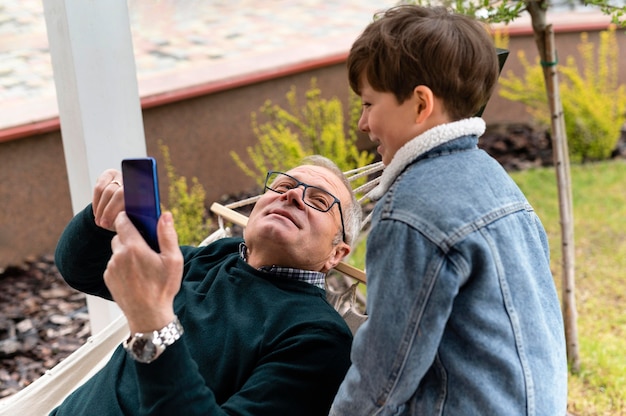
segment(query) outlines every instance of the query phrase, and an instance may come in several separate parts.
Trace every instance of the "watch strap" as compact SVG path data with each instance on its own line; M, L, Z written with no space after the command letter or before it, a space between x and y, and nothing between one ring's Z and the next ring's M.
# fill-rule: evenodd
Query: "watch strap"
M171 345L181 337L184 331L182 326L179 321L177 316L175 314L174 320L167 325L159 331L155 338L158 340L166 347Z

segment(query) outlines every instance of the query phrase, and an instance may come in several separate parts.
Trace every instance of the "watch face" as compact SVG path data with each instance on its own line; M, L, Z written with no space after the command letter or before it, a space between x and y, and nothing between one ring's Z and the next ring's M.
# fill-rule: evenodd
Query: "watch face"
M134 360L144 363L149 363L155 360L165 351L166 347L172 344L181 337L183 333L183 329L177 317L176 319L159 331L154 331L150 333L136 333L125 340L123 346Z
M138 361L144 362L148 362L155 358L157 351L157 347L149 338L145 337L141 337L136 339L132 346L132 350L133 354L137 357Z

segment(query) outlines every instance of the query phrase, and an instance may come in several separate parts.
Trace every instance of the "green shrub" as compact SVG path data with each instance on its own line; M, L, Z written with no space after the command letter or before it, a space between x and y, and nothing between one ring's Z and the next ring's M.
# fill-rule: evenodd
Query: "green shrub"
M626 119L626 85L618 85L619 64L615 27L608 30L601 32L597 53L593 43L589 42L587 33L581 33L581 42L578 47L583 69L582 74L573 57L569 56L564 65L559 65L560 93L563 107L568 143L572 160L582 162L608 159L620 136L620 129ZM520 50L519 57L525 72L523 78L518 78L509 71L500 81L500 95L505 98L526 104L530 113L539 124L545 127L550 126L550 114L547 103L542 69L538 62L532 66Z
M177 232L180 245L196 245L203 241L209 234L211 227L211 221L207 213L205 206L206 192L196 177L192 177L192 183L191 188L189 188L185 177L177 175L171 161L169 150L166 145L160 144L161 151L165 161L165 167L169 183L168 188L168 207L163 209L168 209L173 213L175 228Z
M268 120L260 123L256 112L252 114L252 128L258 140L257 144L247 148L247 154L253 166L249 167L236 152L231 151L230 155L243 172L256 180L262 187L267 170L287 170L297 165L303 157L314 154L319 154L330 158L344 171L371 163L375 156L366 151L359 151L356 145L357 136L355 131L360 109L357 96L351 93L349 113L351 127L345 135L344 114L341 101L336 97L328 100L321 97L321 92L313 77L310 88L305 95L305 105L298 107L296 88L292 87L286 95L289 106L288 110L274 104L269 100L260 108L260 112Z

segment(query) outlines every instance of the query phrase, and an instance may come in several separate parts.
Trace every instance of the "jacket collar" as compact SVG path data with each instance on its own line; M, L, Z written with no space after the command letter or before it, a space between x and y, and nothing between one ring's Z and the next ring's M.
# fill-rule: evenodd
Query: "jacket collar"
M415 137L402 146L396 153L388 166L386 166L380 178L379 184L369 192L368 196L373 200L377 200L381 198L404 169L418 157L440 145L463 136L472 135L480 136L484 133L486 126L483 118L473 117L457 121L436 126Z

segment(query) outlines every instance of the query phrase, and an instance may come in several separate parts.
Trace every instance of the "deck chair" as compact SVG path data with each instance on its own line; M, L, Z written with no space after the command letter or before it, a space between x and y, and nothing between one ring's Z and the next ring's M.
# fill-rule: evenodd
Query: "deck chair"
M129 330L125 317L122 315L97 334L89 338L86 343L31 384L13 395L0 400L0 416L31 415L35 416L46 415L63 401L65 397L82 384L106 364L116 347L127 337ZM357 288L359 284L366 284L365 272L342 261L333 272L334 285L327 285L327 297L329 302L343 317L353 333L367 318L363 311L365 301L363 296ZM247 224L247 217L236 209L254 204L260 195L225 205L214 203L210 209L218 218L218 229L199 244L207 245L211 242L230 235L228 223L243 227ZM383 164L379 162L367 166L345 172L350 182L354 183L359 180L365 180L365 184L352 188L356 195L366 195L359 198L359 203L363 204L368 200L366 194L378 184L379 176L383 169ZM362 231L370 221L371 215L367 215L362 224Z

